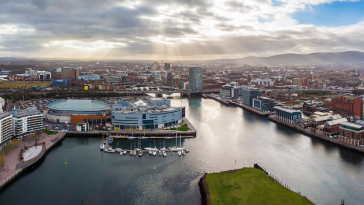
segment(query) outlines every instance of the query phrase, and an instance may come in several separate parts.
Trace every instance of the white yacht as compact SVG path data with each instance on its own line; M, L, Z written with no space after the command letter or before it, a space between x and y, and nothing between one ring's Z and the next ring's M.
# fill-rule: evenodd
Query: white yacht
M123 155L123 152L121 150L120 155Z
M101 151L102 150L105 148L104 144L101 144L100 147Z
M138 153L134 150L133 153L134 156Z
M147 148L143 148L146 150L151 151L158 151L158 150L155 146L154 148L150 147L145 147Z
M178 155L181 156L181 151L178 151Z
M167 156L166 151L163 151L163 156L166 157Z
M138 153L139 157L141 157L143 153L141 152L143 151L139 151L139 155Z
M128 150L124 149L123 154L126 155L127 151Z
M128 136L127 139L134 139L136 138L132 136Z
M159 151L159 156L163 155L162 154L162 151Z
M157 151L153 151L152 155L153 154L154 157L157 153Z
M113 150L111 146L110 148L104 150L105 152L110 153L114 153L115 152L114 148Z

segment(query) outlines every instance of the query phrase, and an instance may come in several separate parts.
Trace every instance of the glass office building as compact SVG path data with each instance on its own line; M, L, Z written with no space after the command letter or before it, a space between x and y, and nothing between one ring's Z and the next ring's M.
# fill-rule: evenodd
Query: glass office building
M202 85L203 69L200 67L194 67L189 69L189 90L198 90L203 88Z

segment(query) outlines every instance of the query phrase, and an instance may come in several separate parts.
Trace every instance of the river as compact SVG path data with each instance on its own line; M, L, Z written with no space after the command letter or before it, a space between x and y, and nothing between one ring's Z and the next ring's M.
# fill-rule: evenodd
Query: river
M38 163L29 169L10 185L0 192L0 204L60 204L92 204L200 204L200 197L198 181L205 172L216 172L246 167L252 167L255 162L259 164L293 190L302 194L317 204L340 204L340 199L345 199L346 204L362 204L364 197L362 193L364 189L363 161L364 155L303 135L281 125L276 124L265 118L236 107L228 107L210 99L202 99L196 96L182 99L172 99L172 105L181 105L186 106L186 115L197 131L197 138L182 140L182 146L190 148L190 153L183 157L168 154L168 157L150 156L138 157L104 153L99 150L101 137L67 137L50 152ZM156 144L157 148L163 144L164 140L145 140L142 145L144 147ZM123 148L130 148L130 140L121 140L114 140L114 146L118 143ZM166 146L176 145L176 140L166 140Z

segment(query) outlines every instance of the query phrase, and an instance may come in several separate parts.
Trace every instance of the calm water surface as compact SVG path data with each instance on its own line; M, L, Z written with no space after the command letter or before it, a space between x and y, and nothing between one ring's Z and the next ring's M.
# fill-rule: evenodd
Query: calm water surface
M216 172L250 166L257 163L277 177L295 191L299 191L317 204L340 204L340 199L345 198L346 204L363 204L364 194L363 155L311 138L272 122L267 119L235 107L227 107L212 100L195 97L182 99L182 103L186 108L186 115L198 132L196 139L182 140L182 144L190 149L190 153L183 157L169 155L166 157L152 156L137 157L103 153L98 149L102 138L90 137L67 137L38 163L0 193L0 204L61 204L80 204L82 199L85 204L200 204L200 198L199 189L197 184L200 177L206 172ZM130 148L131 140L114 140L114 144L118 143L123 148ZM142 147L154 145L154 140L144 140ZM172 104L181 106L181 99L172 99ZM167 140L166 146L175 145L175 140ZM163 145L163 140L155 140L156 147ZM66 160L69 165L64 165Z

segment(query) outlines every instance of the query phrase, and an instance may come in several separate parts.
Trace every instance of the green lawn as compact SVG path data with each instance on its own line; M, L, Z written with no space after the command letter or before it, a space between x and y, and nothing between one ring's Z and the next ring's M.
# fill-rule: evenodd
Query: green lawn
M172 128L169 130L176 130L183 131L187 131L191 129L187 127L189 126L186 124L182 125L181 127L177 128Z
M209 192L209 197L211 204L216 205L221 204L225 205L248 204L256 204L263 205L267 204L272 205L279 204L305 205L307 204L312 205L313 203L296 193L287 189L276 182L259 169L251 168L244 168L238 171L207 174L206 179Z
M57 131L45 130L44 132L48 135L54 135L58 133Z
M9 81L7 82L0 82L0 88L7 88L5 89L12 88L17 88L25 86L29 87L40 86L47 86L51 85L51 83L50 81L38 82L31 82L19 81L15 81L13 82Z

